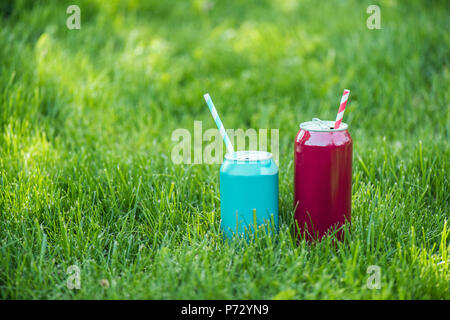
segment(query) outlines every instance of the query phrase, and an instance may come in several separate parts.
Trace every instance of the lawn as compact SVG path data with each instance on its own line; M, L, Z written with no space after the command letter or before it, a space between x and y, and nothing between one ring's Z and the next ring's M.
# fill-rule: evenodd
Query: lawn
M220 1L83 1L10 1L0 5L0 299L449 299L450 217L449 159L450 99L450 13L447 1L304 1L282 0ZM174 164L171 159L172 131L183 127L193 132L194 121L203 121L203 130L216 127L202 96L209 91L226 128L279 129L279 187L280 231L272 236L261 234L250 240L224 241L220 229L219 164ZM352 224L346 228L345 241L336 244L331 236L318 243L295 242L292 230L293 202L293 146L299 123L315 117L334 120L343 88L352 90L344 117L354 141L353 159ZM81 30L66 28L68 5L77 4L81 11ZM377 4L381 11L381 29L367 29L368 5ZM370 288L368 266L379 266L380 289ZM79 271L80 289L66 286L74 276L72 265Z

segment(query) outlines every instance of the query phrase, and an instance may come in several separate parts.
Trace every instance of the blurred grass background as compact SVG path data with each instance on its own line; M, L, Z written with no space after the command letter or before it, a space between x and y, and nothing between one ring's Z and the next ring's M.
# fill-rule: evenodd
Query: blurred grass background
M425 298L450 299L448 261L449 245L449 126L449 71L450 19L448 1L303 1L285 0L245 1L20 1L0 2L0 61L0 298L283 298ZM218 165L174 165L170 159L172 131L178 128L193 129L193 120L203 120L203 129L215 127L201 95L209 91L227 128L280 128L280 234L273 238L261 237L250 243L223 243L219 230ZM292 220L292 170L293 142L299 123L313 118L334 119L343 88L352 90L345 117L354 140L353 223L346 241L335 250L329 239L315 246L293 243L289 227ZM369 290L366 285L368 265L380 265L383 283L380 290ZM368 5L380 5L382 30L369 30L366 26ZM66 8L75 3L81 8L81 30L68 30ZM74 264L81 268L81 290L66 289L67 267ZM101 279L109 280L109 288L100 286Z

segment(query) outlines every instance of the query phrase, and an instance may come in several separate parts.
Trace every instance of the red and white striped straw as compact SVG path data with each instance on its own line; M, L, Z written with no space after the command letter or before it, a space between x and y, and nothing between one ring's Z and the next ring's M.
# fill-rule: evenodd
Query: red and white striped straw
M343 95L341 99L340 105L336 119L334 127L334 129L339 129L339 128L341 124L344 113L348 99L350 91L351 90L345 89L343 93Z

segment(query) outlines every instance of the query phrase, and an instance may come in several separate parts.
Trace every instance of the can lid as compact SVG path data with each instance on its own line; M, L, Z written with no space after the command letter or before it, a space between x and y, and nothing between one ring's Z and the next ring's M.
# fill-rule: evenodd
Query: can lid
M335 121L333 121L321 120L317 118L313 118L312 121L310 121L304 122L300 124L300 128L307 131L329 132L334 132L347 130L349 126L345 123L343 121L338 129L334 129L334 127Z
M229 160L246 161L259 161L268 160L272 158L272 154L268 152L262 151L237 151L233 153L228 153L225 155L225 159Z

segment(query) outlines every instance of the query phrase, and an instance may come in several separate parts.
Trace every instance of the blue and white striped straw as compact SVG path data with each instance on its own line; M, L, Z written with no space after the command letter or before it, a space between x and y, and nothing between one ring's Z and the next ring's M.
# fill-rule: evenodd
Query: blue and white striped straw
M206 93L205 95L204 93L204 98L208 106L214 120L215 121L220 133L222 136L224 140L227 150L228 153L234 153L234 149L232 144L219 117L215 107L209 94L210 93Z

